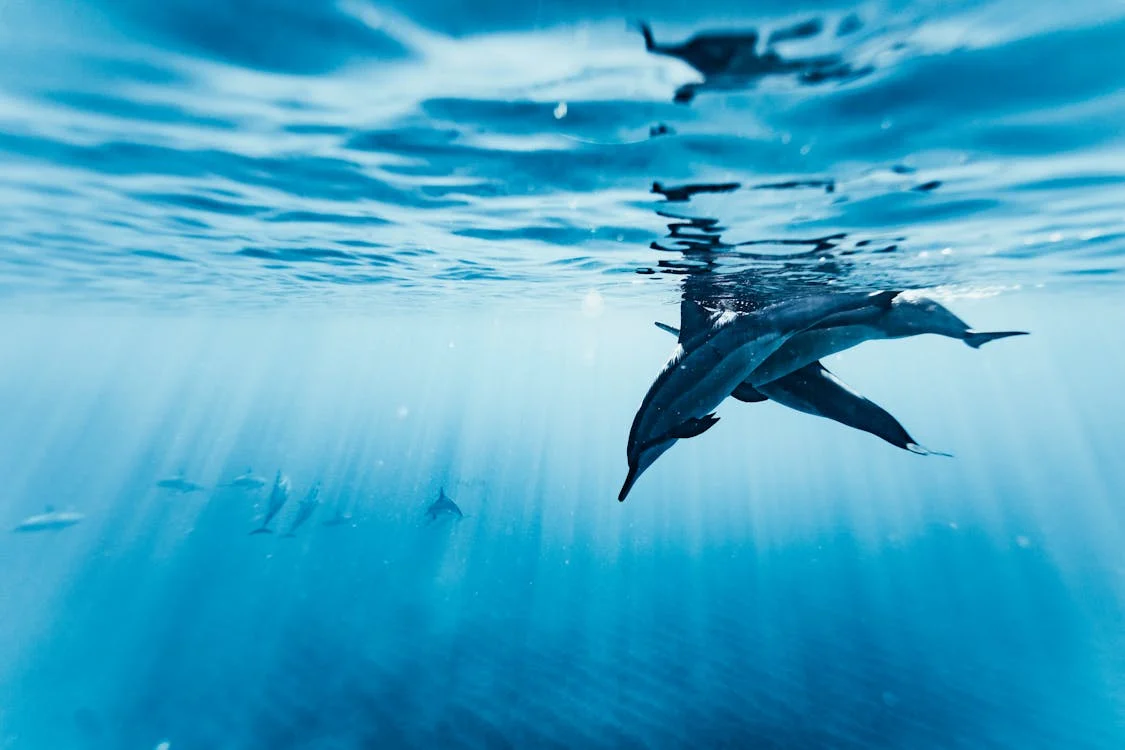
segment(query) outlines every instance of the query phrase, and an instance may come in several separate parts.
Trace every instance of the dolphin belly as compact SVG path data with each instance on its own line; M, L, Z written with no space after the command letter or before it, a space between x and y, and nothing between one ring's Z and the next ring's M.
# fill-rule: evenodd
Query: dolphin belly
M864 325L850 325L836 327L811 329L794 335L766 359L749 377L748 382L755 387L775 381L832 355L846 350L866 341L885 337L879 329Z

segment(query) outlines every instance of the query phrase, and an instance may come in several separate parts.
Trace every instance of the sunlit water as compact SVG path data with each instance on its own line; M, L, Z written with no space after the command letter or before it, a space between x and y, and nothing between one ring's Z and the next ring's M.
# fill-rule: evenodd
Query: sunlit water
M64 530L7 533L0 545L0 748L89 749L618 748L1117 748L1125 746L1125 536L1123 503L1125 192L1125 7L1120 2L807 4L706 2L396 3L263 0L73 3L0 0L0 520L11 528L51 506L85 516ZM936 335L860 344L825 363L944 457L917 457L859 431L770 403L723 402L716 427L667 451L618 504L632 417L675 343L652 322L680 325L680 299L747 312L803 295L892 288L924 290L978 329L1032 332L976 349ZM648 21L659 45L681 44L699 32L758 32L757 53L776 51L773 72L732 82L647 50L636 21ZM291 477L292 496L264 534L256 535L277 470ZM322 502L292 539L283 537L315 482ZM443 488L466 518L425 518ZM222 486L250 468L268 482L260 491ZM156 485L180 474L203 489L182 494Z

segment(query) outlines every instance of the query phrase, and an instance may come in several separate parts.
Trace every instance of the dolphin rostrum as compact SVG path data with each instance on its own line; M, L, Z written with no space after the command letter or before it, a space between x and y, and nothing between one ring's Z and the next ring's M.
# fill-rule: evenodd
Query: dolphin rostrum
M267 526L289 499L290 491L290 480L278 470L268 501L267 510L260 527L252 531L250 535L269 533L274 533Z
M870 305L828 316L809 329L793 337L752 373L751 385L756 386L774 381L805 366L869 340L901 338L928 333L959 339L975 349L993 340L1028 334L1024 331L977 332L973 330L963 321L942 305L931 299L901 295L894 299L889 307Z
M295 537L295 532L304 522L308 520L319 504L320 483L318 482L313 485L305 499L299 504L297 513L288 531L281 536L287 538Z
M202 485L190 481L185 478L183 471L180 471L177 475L171 478L161 480L157 482L157 487L168 490L185 494L202 491L205 489Z
M934 455L949 456L949 454L931 450L921 446L889 412L853 390L818 361L769 383L755 387L745 380L732 393L732 397L747 404L770 400L792 409L816 416L823 417L872 434L895 446L920 455ZM658 322L658 328L678 335L678 329Z
M86 518L84 514L71 511L56 511L53 506L47 505L42 514L33 515L25 519L12 529L16 532L32 532L37 531L60 530L77 524Z
M870 293L842 293L791 300L750 313L728 313L703 319L692 334L685 320L676 349L644 397L631 426L627 447L628 473L617 499L623 502L640 475L678 440L700 435L718 421L713 410L792 336L813 326L828 316L872 305L889 307L898 291ZM706 315L703 308L685 301L684 314Z
M427 507L425 514L431 521L436 519L441 515L449 515L459 519L464 518L464 514L455 502L444 493L444 489L439 489L439 497Z

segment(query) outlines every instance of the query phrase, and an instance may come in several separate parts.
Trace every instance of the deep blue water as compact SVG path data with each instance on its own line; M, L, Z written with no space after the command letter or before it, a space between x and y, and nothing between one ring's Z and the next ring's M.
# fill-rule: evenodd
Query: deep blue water
M367 748L1125 748L1125 401L1119 390L1125 363L1125 7L1119 2L692 2L339 2L283 0L69 2L0 0L0 523L13 527L50 507L84 516L61 531L7 532L0 543L0 749L335 750ZM722 402L718 425L664 453L620 504L630 423L675 343L652 322L681 325L681 301L752 315L804 298L883 289L936 299L977 329L1031 332L978 349L934 335L864 343L824 361L845 381L892 413L921 443L955 457L914 456L865 433L773 403ZM758 34L736 57L744 72L707 73L646 49L639 20L666 46L702 33ZM292 499L258 536L276 471L292 479ZM316 482L321 502L293 539L281 537ZM463 508L465 519L424 517L442 489ZM256 492L221 486L250 468L268 483ZM156 485L181 473L203 489L179 494Z

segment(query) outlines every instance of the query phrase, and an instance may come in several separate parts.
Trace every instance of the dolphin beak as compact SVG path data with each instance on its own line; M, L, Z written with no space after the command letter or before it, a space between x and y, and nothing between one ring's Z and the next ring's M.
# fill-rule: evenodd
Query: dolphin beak
M618 497L619 502L624 502L628 494L635 483L639 475L638 467L635 465L630 465L629 471Z

